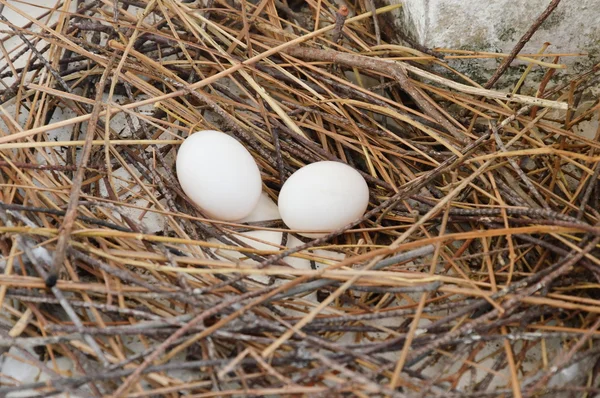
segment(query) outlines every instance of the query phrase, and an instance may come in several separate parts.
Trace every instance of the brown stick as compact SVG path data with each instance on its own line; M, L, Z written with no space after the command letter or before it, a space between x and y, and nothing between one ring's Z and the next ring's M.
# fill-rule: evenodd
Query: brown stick
M63 165L41 164L32 163L14 162L0 161L0 167L9 167L14 166L20 169L34 169L38 170L61 171L76 171L78 166L68 165ZM101 172L105 165L92 165L84 168L89 171Z
M509 55L509 56L505 58L503 62L493 75L484 86L486 89L490 89L499 79L505 72L509 66L540 26L556 8L560 2L560 0L553 0L540 16L536 20L525 34L520 39Z
M349 13L348 7L342 5L336 13L335 25L334 29L332 33L334 42L339 44L343 36L343 29L345 21Z
M60 269L64 261L66 252L66 248L77 214L77 207L84 175L90 156L92 147L92 143L96 127L102 107L102 100L104 92L104 88L116 57L116 56L111 57L97 86L95 102L94 108L87 126L86 137L81 156L81 160L73 181L70 193L69 201L63 223L60 230L52 266L47 278L45 282L47 287L53 287L56 283Z
M416 88L409 79L406 71L401 64L386 62L379 59L348 53L304 47L293 47L283 50L288 54L301 59L330 62L355 67L361 68L385 74L392 76L413 99L424 112L431 117L439 124L445 128L452 136L461 142L466 143L470 141L466 135L460 131L441 113L427 100L424 93Z

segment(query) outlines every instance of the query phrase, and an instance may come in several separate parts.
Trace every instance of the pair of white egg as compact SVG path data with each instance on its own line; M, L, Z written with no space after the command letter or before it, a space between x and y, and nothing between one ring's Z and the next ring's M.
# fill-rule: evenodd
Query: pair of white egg
M245 147L232 137L224 133L212 130L207 130L194 133L184 141L178 151L176 165L178 179L185 194L209 216L222 221L238 221L249 215L257 205L262 191L262 182L259 169L252 156ZM339 162L324 161L314 163L303 167L290 176L283 186L279 194L278 205L282 220L291 230L298 230L301 235L312 238L319 237L342 227L361 217L367 209L369 198L369 189L363 177L351 167Z

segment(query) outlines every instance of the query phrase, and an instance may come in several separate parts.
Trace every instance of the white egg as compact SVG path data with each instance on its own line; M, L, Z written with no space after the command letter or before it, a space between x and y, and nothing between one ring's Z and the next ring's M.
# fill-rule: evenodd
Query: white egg
M255 230L242 233L236 237L251 247L260 250L276 251L281 250L280 246L283 242L283 232L263 230ZM266 221L280 219L280 215L276 204L271 200L267 194L263 193L260 198L259 203L251 213L241 221ZM318 270L324 267L327 261L340 261L344 259L345 254L326 250L316 249L317 250L306 251L302 253L318 259L314 262ZM247 254L233 250L218 249L214 249L213 252L220 259L226 261L234 261L242 259L245 264L252 265L258 265L257 261L247 258ZM282 259L285 263L296 269L312 270L311 263L308 259L292 256ZM304 243L292 235L288 235L286 248L294 248L303 245ZM264 284L270 283L270 277L261 275L253 275L248 278ZM303 298L316 302L316 292ZM208 242L217 244L221 243L218 239L212 238ZM283 279L279 279L274 282L278 284L283 283ZM319 261L321 257L323 262Z
M238 221L239 223L250 222L259 222L264 221L279 220L281 219L277 205L270 198L267 194L263 192L260 196L258 203L249 215Z
M177 155L176 166L178 179L185 194L201 208L208 216L225 221L237 221L249 215L258 203L262 189L262 183L258 167L252 156L244 146L232 137L224 133L212 130L198 131L186 139L180 147Z
M290 176L281 189L278 201L279 210L283 221L290 229L319 232L321 233L299 233L303 236L311 238L317 238L344 226L361 217L367 209L369 198L369 191L366 181L355 169L342 163L329 161L312 163L300 169Z

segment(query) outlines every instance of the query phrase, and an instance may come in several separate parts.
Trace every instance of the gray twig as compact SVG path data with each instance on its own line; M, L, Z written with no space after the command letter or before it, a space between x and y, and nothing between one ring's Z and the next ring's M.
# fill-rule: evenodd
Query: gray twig
M380 269L413 259L431 254L435 248L433 245L429 245L396 255L380 261L371 269L373 270ZM336 280L330 279L320 279L296 286L291 289L272 298L268 301L274 301L283 299L292 296L319 289L337 282Z

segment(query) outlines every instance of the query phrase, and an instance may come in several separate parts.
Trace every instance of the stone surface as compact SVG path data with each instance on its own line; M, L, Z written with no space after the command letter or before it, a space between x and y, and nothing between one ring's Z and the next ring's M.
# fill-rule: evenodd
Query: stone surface
M389 3L403 3L398 21L399 28L425 46L432 48L445 48L509 53L520 38L549 4L551 0L529 0L525 1L503 0L485 1L471 0L388 0ZM546 52L556 53L585 52L586 56L560 58L562 63L566 63L569 69L560 72L569 74L582 72L600 61L600 32L598 0L563 0L538 30L521 53L537 53L545 42L552 43ZM500 62L500 59L484 61L483 60L451 61L452 65L474 77L480 83L490 76L489 71L495 69ZM516 81L525 67L525 63L517 60L512 65L522 65L522 68L513 68L507 73L506 82ZM545 71L537 66L532 72L532 78L540 78Z

